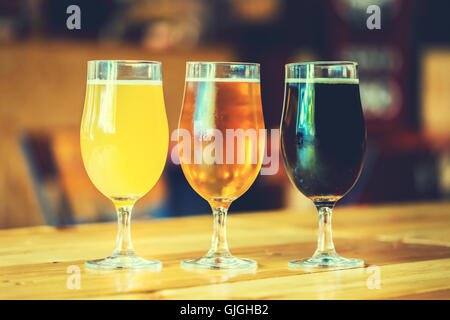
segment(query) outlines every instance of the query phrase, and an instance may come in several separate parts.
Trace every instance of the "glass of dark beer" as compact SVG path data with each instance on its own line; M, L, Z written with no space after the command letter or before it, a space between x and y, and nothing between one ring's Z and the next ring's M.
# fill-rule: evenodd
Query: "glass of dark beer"
M302 193L314 202L319 214L319 233L317 250L311 258L303 259L289 262L289 266L307 269L342 269L363 266L364 260L341 258L335 250L332 238L331 223L332 211L337 201L341 198L353 187L360 175L364 161L366 145L366 128L360 98L357 62L313 62L311 63L295 63L286 65L285 96L281 126L281 147L284 166L291 181Z

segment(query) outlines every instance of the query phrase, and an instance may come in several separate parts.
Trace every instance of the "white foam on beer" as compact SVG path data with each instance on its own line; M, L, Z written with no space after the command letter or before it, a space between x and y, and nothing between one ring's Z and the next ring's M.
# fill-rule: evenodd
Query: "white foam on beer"
M256 79L238 78L198 78L190 77L185 79L186 82L233 82L246 82L259 83L260 81L260 79Z
M309 79L299 78L286 78L285 81L287 83L312 83L333 84L359 84L359 79L339 78L313 78Z
M101 85L162 85L162 81L160 80L119 80L113 79L109 80L105 79L88 79L86 84Z

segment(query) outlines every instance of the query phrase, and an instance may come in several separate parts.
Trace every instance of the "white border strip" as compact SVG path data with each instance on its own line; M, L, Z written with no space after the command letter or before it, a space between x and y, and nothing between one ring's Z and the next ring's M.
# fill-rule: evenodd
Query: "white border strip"
M87 79L87 84L102 85L162 85L162 81L160 80L114 80L94 79L89 79L88 81Z
M359 79L338 78L314 78L310 79L292 78L286 78L285 81L287 83L313 83L334 84L359 84Z
M244 82L259 83L260 81L260 79L255 79L237 78L186 78L185 81L188 82Z

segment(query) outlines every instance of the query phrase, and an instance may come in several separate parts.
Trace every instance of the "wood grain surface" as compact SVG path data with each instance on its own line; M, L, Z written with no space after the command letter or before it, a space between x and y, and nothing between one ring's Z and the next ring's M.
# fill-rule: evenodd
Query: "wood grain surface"
M313 211L294 212L286 211L237 214L230 213L228 221L229 244L234 255L258 260L258 269L250 272L196 271L184 270L180 265L180 259L197 257L205 253L209 247L212 225L211 216L206 216L150 221L136 221L132 223L132 236L136 252L143 257L160 259L163 263L162 272L92 271L84 267L84 260L103 257L111 253L114 244L116 228L114 224L93 224L60 229L45 226L4 230L0 231L0 298L5 299L450 299L450 202L367 207L336 207L334 217L334 237L337 250L342 256L363 258L367 267L357 269L308 273L301 270L292 270L286 265L289 260L311 256L315 248L317 216ZM80 288L69 289L73 273L68 273L70 266L80 267Z

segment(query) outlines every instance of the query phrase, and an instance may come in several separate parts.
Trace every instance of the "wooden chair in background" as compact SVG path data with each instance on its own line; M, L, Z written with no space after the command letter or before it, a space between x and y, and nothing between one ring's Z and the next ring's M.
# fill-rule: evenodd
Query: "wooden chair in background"
M79 223L111 221L115 220L114 208L110 200L100 193L91 182L86 172L82 161L79 140L79 131L74 129L63 129L50 132L28 132L21 135L20 140L21 148L28 167L33 187L44 221L49 225L61 226ZM166 191L164 177L162 177L155 187L137 203L133 213L133 218L145 218L166 215Z

